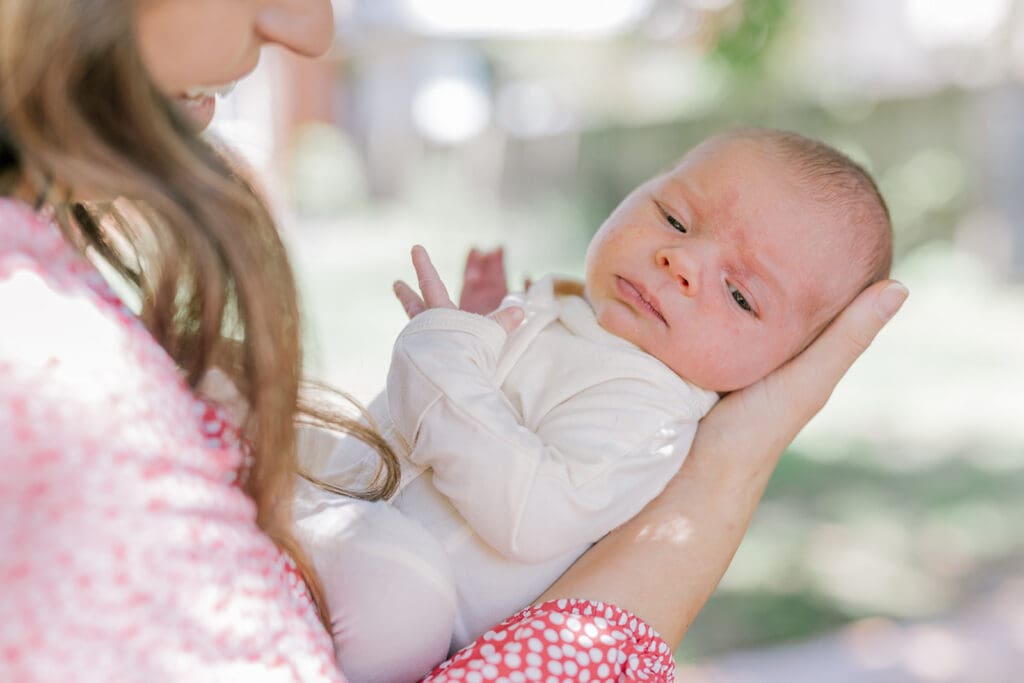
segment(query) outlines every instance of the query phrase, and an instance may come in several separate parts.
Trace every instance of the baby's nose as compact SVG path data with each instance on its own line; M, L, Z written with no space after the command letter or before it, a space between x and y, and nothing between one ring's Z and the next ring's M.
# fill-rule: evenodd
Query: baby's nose
M657 258L658 265L667 270L672 278L679 286L682 291L689 296L693 296L696 292L699 281L700 266L696 258L680 249L664 249L659 251Z

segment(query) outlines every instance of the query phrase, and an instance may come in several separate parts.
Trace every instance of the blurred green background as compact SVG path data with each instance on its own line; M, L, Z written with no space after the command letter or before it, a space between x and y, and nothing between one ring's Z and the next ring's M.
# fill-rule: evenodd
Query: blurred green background
M312 372L368 401L383 385L391 344L405 318L389 291L393 279L413 277L407 250L416 241L426 245L453 286L469 247L505 245L512 284L553 271L579 277L586 244L603 219L626 193L714 131L741 124L790 128L838 146L872 171L891 207L896 233L896 275L911 288L912 298L785 456L733 565L676 656L710 680L1013 680L999 662L1024 661L1024 593L1006 590L1024 575L1024 388L1024 86L1024 5L1011 0L521 0L516 3L445 0L336 0L339 44L328 60L313 64L275 53L222 107L214 129L253 162L282 218L303 290ZM881 623L897 629L931 624L924 641L910 639L887 658L828 658L804 678L772 669L756 651L738 659L728 654L776 644L795 655L799 671L810 671L815 654L791 643L815 637L819 653ZM1006 611L985 613L993 595ZM977 635L996 624L1002 639Z

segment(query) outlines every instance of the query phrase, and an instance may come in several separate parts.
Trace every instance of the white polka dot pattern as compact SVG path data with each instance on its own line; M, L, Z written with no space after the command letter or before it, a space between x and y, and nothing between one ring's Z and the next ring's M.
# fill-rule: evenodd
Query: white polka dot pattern
M625 681L668 683L674 681L675 667L670 648L656 632L635 616L614 606L594 601L561 599L528 608L507 620L459 652L424 679L424 683L475 682L525 683L529 681L548 683L609 683Z

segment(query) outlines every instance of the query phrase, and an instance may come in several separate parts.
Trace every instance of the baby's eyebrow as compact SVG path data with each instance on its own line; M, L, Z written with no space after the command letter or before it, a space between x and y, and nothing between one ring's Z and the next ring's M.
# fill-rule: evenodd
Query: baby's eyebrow
M653 199L666 205L670 208L677 210L681 208L678 204L683 203L690 214L689 218L693 221L703 221L703 215L701 208L700 195L691 184L687 183L684 179L672 176L667 176L664 183L652 194Z
M779 300L785 298L785 293L777 276L775 269L761 258L742 238L742 231L738 231L738 250L742 269L738 274L745 286L752 289L752 293L759 307L758 313L762 315L773 308Z

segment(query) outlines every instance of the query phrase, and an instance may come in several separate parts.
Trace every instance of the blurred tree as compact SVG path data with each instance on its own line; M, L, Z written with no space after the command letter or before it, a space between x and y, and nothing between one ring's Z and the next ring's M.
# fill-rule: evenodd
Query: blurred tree
M712 52L712 57L720 60L733 71L740 75L760 74L764 63L763 57L778 32L778 28L789 14L789 0L743 0L723 16L724 24L720 30L717 43Z

